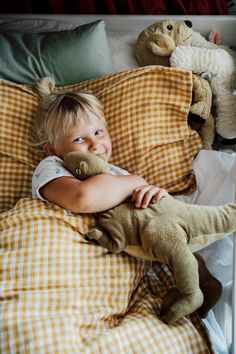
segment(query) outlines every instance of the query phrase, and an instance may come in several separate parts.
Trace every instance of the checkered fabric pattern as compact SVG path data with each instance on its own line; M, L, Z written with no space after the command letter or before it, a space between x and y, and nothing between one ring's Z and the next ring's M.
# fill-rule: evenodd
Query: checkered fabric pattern
M186 118L190 107L192 92L192 78L191 73L186 71L158 66L148 66L150 67L139 68L69 86L57 87L57 91L68 90L77 91L90 90L102 101L113 143L113 156L111 162L133 173L142 175L149 183L165 188L171 193L190 193L195 187L195 179L192 173L192 162L202 145L199 135L188 127ZM12 207L20 197L31 197L31 179L34 168L43 156L30 146L31 127L38 103L38 97L33 87L29 85L21 85L2 80L0 80L0 176L3 183L0 190L0 211L5 211Z
M162 297L174 281L166 267L158 264L151 270L149 262L131 257L125 254L108 254L105 249L85 241L84 236L90 226L94 224L93 216L82 216L69 213L63 209L41 201L26 198L20 200L13 209L0 215L0 239L2 252L0 257L1 271L0 330L0 352L6 354L39 354L118 353L122 354L133 353L163 354L172 353L199 354L214 353L205 327L196 314L182 319L174 325L168 326L159 319L159 307Z
M18 85L4 80L0 80L0 178L1 182L0 187L0 212L9 210L21 197L31 197L31 182L34 169L39 162L44 156L30 146L30 142L32 121L37 109L38 101L38 97L31 86L23 85Z
M113 155L111 162L133 173L141 175L151 184L158 185L166 189L171 193L191 193L195 187L195 179L192 173L192 161L202 146L201 140L197 132L189 128L187 124L187 118L192 98L192 76L191 72L160 66L150 66L126 71L109 76L62 88L58 88L59 92L66 89L75 91L90 90L103 102L106 119L112 139Z

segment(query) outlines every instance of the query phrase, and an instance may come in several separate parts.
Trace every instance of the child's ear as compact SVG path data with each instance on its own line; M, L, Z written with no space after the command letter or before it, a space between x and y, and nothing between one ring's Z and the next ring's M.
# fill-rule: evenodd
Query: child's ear
M51 156L55 155L55 151L53 147L49 144L45 144L44 146L44 150L47 156Z

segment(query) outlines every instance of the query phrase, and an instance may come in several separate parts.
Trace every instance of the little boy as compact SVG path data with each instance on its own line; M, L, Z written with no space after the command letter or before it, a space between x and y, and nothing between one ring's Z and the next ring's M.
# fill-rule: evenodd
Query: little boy
M87 93L75 93L69 92L53 94L54 84L53 79L45 78L37 82L37 89L42 98L35 128L36 145L42 146L48 157L41 161L35 170L32 182L32 193L34 197L49 201L70 211L77 213L95 213L109 209L119 204L132 195L136 208L145 208L151 203L155 203L162 198L171 196L165 190L148 184L143 178L137 175L132 175L118 167L110 165L114 175L103 174L92 177L85 181L79 181L63 167L63 157L70 151L81 151L96 154L103 154L107 162L111 155L112 149L110 136L108 132L101 104L94 95Z

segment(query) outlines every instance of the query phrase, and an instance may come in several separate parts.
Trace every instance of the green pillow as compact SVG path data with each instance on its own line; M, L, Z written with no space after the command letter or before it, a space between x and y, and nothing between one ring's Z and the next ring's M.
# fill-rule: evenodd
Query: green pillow
M0 33L0 77L4 79L23 84L31 84L43 77L50 76L54 78L57 85L64 85L71 84L101 76L113 73L112 63L107 42L104 21L100 20L95 22L80 26L73 30L69 30L57 32L37 33L30 33L10 32Z

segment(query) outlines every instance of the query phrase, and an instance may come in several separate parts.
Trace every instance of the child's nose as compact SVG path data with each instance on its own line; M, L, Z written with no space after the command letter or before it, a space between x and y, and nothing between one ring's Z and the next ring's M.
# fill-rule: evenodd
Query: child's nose
M89 142L89 151L93 151L97 150L99 144L98 143L96 140L91 139Z

